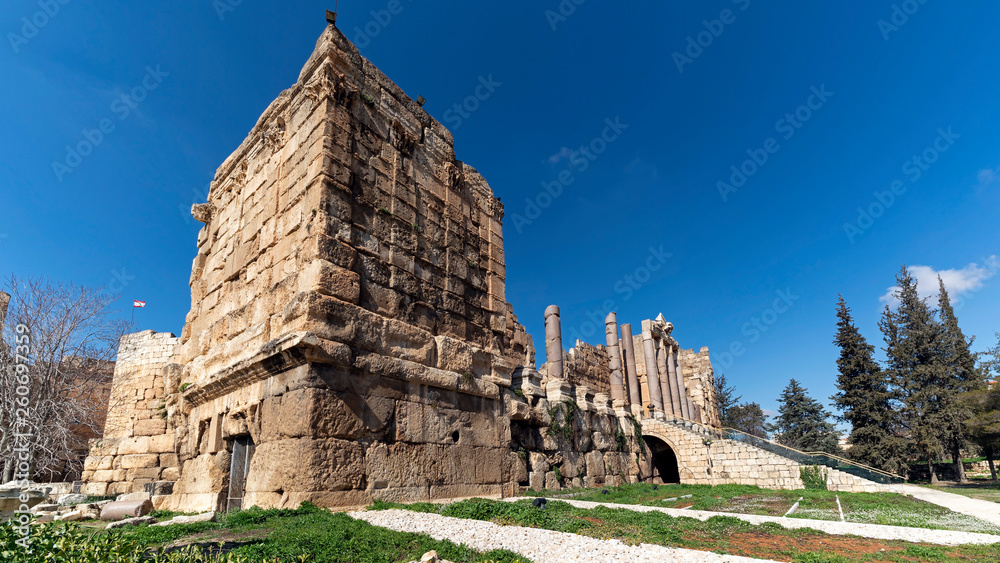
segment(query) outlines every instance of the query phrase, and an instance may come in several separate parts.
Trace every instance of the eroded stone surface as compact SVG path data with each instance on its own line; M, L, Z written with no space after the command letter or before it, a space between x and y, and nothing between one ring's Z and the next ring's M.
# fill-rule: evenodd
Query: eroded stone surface
M502 204L476 169L456 159L451 133L377 69L335 27L327 27L296 83L270 104L239 148L219 167L206 202L191 209L201 227L190 280L192 304L180 337L148 330L122 340L104 438L93 446L84 466L84 495L146 494L159 510L224 510L237 506L294 506L306 500L325 506L357 506L377 499L413 501L466 496L508 496L528 487L592 486L661 478L632 420L673 414L717 424L708 351L682 351L663 316L643 322L643 335L623 344L614 312L609 315L604 345L577 343L563 351L558 306L545 310L548 363L536 368L533 343L506 300ZM702 470L707 453L686 443L674 444L682 476Z

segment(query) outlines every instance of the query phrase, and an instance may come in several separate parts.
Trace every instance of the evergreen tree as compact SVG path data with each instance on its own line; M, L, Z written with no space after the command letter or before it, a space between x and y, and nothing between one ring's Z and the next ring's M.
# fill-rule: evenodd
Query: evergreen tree
M942 453L945 445L945 431L944 398L948 392L945 386L947 375L940 353L943 339L941 327L934 318L933 313L919 296L916 281L904 265L896 276L898 305L895 311L886 306L880 324L886 345L885 350L887 358L886 373L899 391L902 405L900 418L910 443L917 454L926 460L932 484L938 482L933 463Z
M724 427L734 427L731 416L733 408L737 407L739 402L742 397L740 396L734 398L735 388L729 385L724 374L721 374L714 379L714 389L716 402L721 424Z
M874 347L861 335L852 318L850 310L842 296L838 298L837 307L838 329L833 342L839 347L837 391L831 398L843 415L836 417L841 421L850 423L852 428L847 442L852 446L848 451L848 457L871 466L894 473L906 473L903 442L897 434L896 414L892 406L893 393L882 370L873 358Z
M966 479L961 458L961 450L967 446L967 434L965 423L973 414L965 402L958 400L959 395L972 392L982 387L984 383L983 378L976 365L976 360L970 349L973 339L967 339L960 328L946 289L939 275L939 313L942 332L940 351L940 359L946 371L946 377L942 384L944 391L941 398L945 433L944 442L947 450L950 454L960 481L965 483Z
M730 427L748 434L762 438L767 439L768 435L767 430L767 417L758 403L753 402L749 403L742 403L731 408L730 413Z
M997 473L994 461L1000 452L1000 386L995 383L988 387L982 386L961 396L962 403L970 412L970 418L965 421L966 426L970 439L979 446L987 460L993 481L997 481ZM981 364L981 373L987 378L1000 374L1000 333L997 333L998 342L997 346L988 351Z
M841 453L839 446L839 436L832 423L828 421L829 415L819 402L809 396L806 390L794 379L792 378L779 399L779 414L774 427L777 442L805 452L822 451L837 454Z

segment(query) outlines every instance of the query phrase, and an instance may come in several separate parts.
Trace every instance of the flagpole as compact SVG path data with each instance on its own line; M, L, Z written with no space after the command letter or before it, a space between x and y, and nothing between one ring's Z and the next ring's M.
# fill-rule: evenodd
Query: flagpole
M130 324L134 323L134 317L135 305L133 304L131 317Z

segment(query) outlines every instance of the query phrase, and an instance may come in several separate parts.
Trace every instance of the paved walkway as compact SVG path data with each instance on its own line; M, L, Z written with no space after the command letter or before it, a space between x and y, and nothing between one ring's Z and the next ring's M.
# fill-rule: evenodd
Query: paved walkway
M1000 543L1000 536L980 533L846 522L758 515L667 508L639 505L591 502L566 499L557 499L580 508L590 509L602 506L609 508L633 510L639 512L658 511L674 517L689 517L704 521L714 516L725 516L732 517L755 524L774 522L788 529L803 528L810 528L837 535L853 535L876 539L921 542L943 545L986 544ZM503 500L513 502L524 498L511 497Z
M663 562L694 563L776 563L770 560L647 544L628 545L616 539L604 540L576 534L533 528L514 526L501 526L490 522L441 516L436 514L420 513L397 509L376 511L350 512L351 517L363 520L373 525L404 532L424 533L438 540L446 539L482 552L498 549L505 549L519 554L537 563L577 563L582 561L600 563L659 563Z
M972 516L1000 525L1000 504L988 501L972 498L962 495L910 484L901 485L904 494L911 495L915 498L941 506L957 512Z

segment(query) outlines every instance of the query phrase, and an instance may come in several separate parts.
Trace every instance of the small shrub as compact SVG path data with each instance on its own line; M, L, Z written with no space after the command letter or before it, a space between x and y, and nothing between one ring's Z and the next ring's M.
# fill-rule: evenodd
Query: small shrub
M805 489L820 490L827 490L827 487L825 475L819 466L800 466L800 477L803 483Z
M622 430L618 430L615 435L615 439L617 446L618 452L626 452L628 449L628 443L627 438Z

